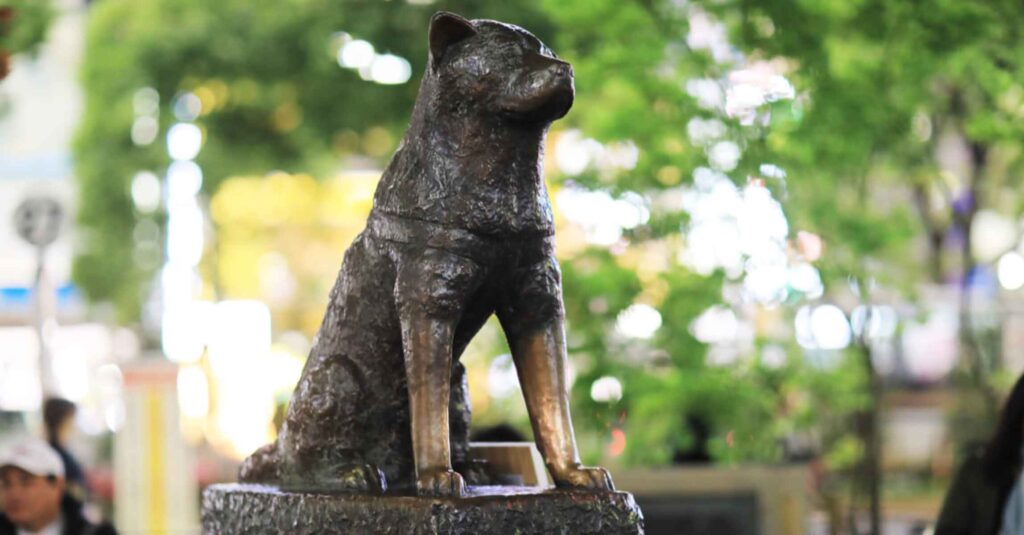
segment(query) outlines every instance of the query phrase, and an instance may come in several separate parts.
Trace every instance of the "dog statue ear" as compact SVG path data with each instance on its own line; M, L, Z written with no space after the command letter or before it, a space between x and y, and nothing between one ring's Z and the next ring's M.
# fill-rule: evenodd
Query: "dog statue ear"
M431 60L431 64L436 67L440 62L447 48L456 43L472 36L478 33L470 21L454 13L439 11L431 19L429 34L429 44Z

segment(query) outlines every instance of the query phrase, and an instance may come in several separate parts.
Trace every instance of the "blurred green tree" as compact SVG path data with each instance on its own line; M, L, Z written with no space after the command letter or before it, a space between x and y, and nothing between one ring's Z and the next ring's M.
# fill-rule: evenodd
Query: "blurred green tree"
M710 435L710 456L719 461L778 461L800 452L788 451L787 440L813 429L828 469L856 473L866 451L878 443L873 436L857 438L853 419L856 414L873 414L875 377L863 350L846 351L833 366L818 366L802 359L803 351L785 334L765 333L756 340L755 358L724 366L709 362L707 346L692 335L691 323L710 306L724 302L723 290L736 284L720 270L710 279L675 260L634 295L621 285L608 315L588 313L587 300L612 289L572 289L580 281L576 261L566 264L566 299L576 350L594 355L594 366L577 381L576 406L587 408L580 416L591 418L586 429L623 428L628 441L624 457L634 462L659 464L686 457L702 434ZM685 3L590 1L546 1L548 12L559 27L555 50L574 63L580 95L568 122L604 142L631 138L642 150L636 168L611 179L595 171L572 178L575 182L614 193L638 191L653 199L678 190L685 175L708 160L706 150L688 139L687 124L692 117L716 118L687 91L687 81L702 79L723 87L734 64L693 48L687 39L694 12ZM794 137L806 127L805 100L773 104L769 121L746 126L728 119L726 136L742 145L743 153L732 177L762 176L761 164L777 162L794 176L792 188L780 180L768 184L785 203L794 227L822 234L830 250L818 264L828 285L846 286L848 276L865 282L872 277L903 282L907 241L913 236L913 222L902 206L866 207L865 192L824 161L817 162L829 175L812 166L795 166L791 156L810 144L842 146L846 138L840 131L800 141ZM609 341L616 314L637 297L659 308L664 322L649 348L653 358L645 362L628 362L629 349ZM677 238L687 222L685 210L652 211L651 221L630 233L631 248ZM593 401L588 390L595 378L607 374L623 378L623 399L611 405ZM792 357L781 366L757 355L761 349L781 343ZM741 16L739 6L707 7L728 22ZM753 57L771 58L778 53L740 41ZM895 259L893 270L875 274L878 264ZM798 89L804 91L798 65L790 71ZM799 292L790 291L789 305L800 302ZM823 498L835 502L841 487Z
M319 0L290 0L267 5L238 0L219 2L155 0L140 3L128 0L104 0L92 6L82 78L86 97L85 110L74 151L81 198L78 220L84 230L82 246L74 264L74 277L90 299L113 302L121 320L138 319L145 287L153 277L156 265L141 269L133 254L132 232L138 217L158 218L159 214L140 214L133 206L130 189L133 176L142 170L161 174L171 161L161 140L176 120L174 107L180 95L191 92L203 103L197 123L203 130L204 145L196 160L204 171L204 191L212 193L227 176L281 170L323 173L337 168L339 158L354 153L380 158L389 155L409 115L418 85L418 78L401 85L380 85L363 81L356 71L339 68L336 53L342 31L410 61L413 73L421 73L427 54L424 29L435 8L394 2L348 2L340 4ZM451 9L522 23L544 34L552 27L525 2L502 2L484 7L468 2L451 2ZM133 140L132 129L141 113L155 117L159 128L154 135ZM155 90L158 100L155 114L146 109L147 88Z
M33 52L44 39L48 28L53 17L53 10L50 2L45 0L0 0L0 80L5 77L9 69L10 56L18 53Z
M997 251L979 242L990 232L976 225L979 214L996 212L1015 221L1021 217L1019 194L1024 90L1021 86L1024 52L1019 36L1024 11L1017 3L994 1L969 3L938 1L911 4L887 1L825 2L737 1L700 3L729 23L737 43L746 51L792 60L794 85L806 92L802 120L768 132L762 146L801 180L802 186L789 191L792 220L824 237L830 248L824 270L830 282L852 281L865 293L874 284L915 293L921 282L957 281L960 291L960 377L966 401L954 429L962 446L980 439L988 432L998 404L991 380L999 361L998 344L987 343L972 316L972 299L981 292L994 292L993 261L1018 246L1019 234ZM860 472L879 477L877 410L866 412L866 440L873 445ZM871 392L881 392L868 348L861 344L866 371L872 372ZM877 480L872 491L874 532L878 532L879 494ZM909 254L915 245L927 252L923 255ZM861 300L869 304L872 297L862 292Z

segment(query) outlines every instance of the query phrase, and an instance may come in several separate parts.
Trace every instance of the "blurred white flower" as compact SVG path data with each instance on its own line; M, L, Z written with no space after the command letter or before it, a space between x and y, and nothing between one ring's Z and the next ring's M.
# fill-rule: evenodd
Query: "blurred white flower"
M648 339L652 337L662 324L662 318L660 313L654 308L648 305L638 303L630 306L618 314L615 328L618 333L626 337L631 338Z
M737 166L741 157L741 151L739 146L733 141L726 140L717 142L708 149L708 159L713 168L726 172L734 170Z
M693 117L687 124L687 134L692 144L698 146L702 146L719 139L725 136L727 132L725 123L717 119L703 119L699 117Z
M755 116L757 108L765 103L765 93L758 87L751 84L742 83L727 88L726 97L725 111L728 116L740 119L741 123L747 125L752 124Z
M691 323L690 330L694 337L701 342L708 344L733 342L739 329L739 321L731 308L721 305L714 305L706 310Z
M635 168L639 159L639 149L635 143L631 140L611 142L602 148L605 150L598 152L597 165L600 170L607 172L613 172L621 170L631 170Z
M755 256L766 248L771 251L774 256L781 257L785 260L785 240L789 232L788 221L779 202L772 197L770 190L762 186L754 185L749 185L743 189L742 208L738 210L736 216L742 233L744 237L744 252L751 256Z
M492 397L500 399L507 397L519 389L519 385L518 376L510 354L503 354L494 358L489 367L487 377L487 384L488 392Z
M819 297L823 294L824 288L819 272L815 267L807 263L800 263L790 267L789 272L789 286L796 290L801 292L809 298L812 299Z
M630 170L636 167L639 160L639 147L631 140L612 142L605 145L594 139L584 137L581 131L575 129L571 129L561 133L555 145L555 163L563 173L570 176L579 175L589 168L594 167L604 175L610 175L621 170Z
M725 109L728 116L740 119L742 124L752 124L756 116L757 108L767 103L785 99L792 99L795 95L795 90L787 78L778 72L776 64L762 61L754 63L744 68L735 70L729 74L728 79L730 85L726 93L726 104Z
M635 192L624 192L620 199L613 199L606 191L591 191L575 186L567 186L557 195L557 202L560 210L567 220L581 227L585 234L588 243L607 246L618 242L622 235L623 229L632 229L647 222L650 216L650 210L646 199Z
M785 99L792 99L795 95L795 91L789 80L779 72L777 64L761 61L750 64L745 68L732 71L729 75L729 82L734 85L750 85L759 89L765 101L770 102Z
M797 232L796 243L797 249L806 261L811 262L818 260L822 255L824 248L824 244L821 238L816 234L802 230Z
M610 376L603 376L592 382L590 394L593 400L598 402L611 403L615 402L621 399L623 394L623 388L621 383L617 378Z
M731 183L726 175L720 172L702 166L696 168L693 173L693 181L698 190L703 191L710 191L718 182L724 182Z
M850 321L852 330L855 335L874 339L889 338L895 335L899 319L896 311L893 307L886 305L873 305L869 306L861 305L852 311Z
M687 45L694 50L706 50L715 62L722 63L730 59L733 55L731 46L728 41L726 27L721 23L702 10L691 8L689 18L689 31L687 35Z
M716 268L723 268L733 278L743 271L743 257L740 248L740 238L739 231L734 221L727 219L718 219L695 224L690 227L687 237L687 243L680 260L691 267L696 272L705 275L710 275Z
M596 158L602 147L598 141L588 138L584 138L581 131L574 129L561 132L555 145L555 162L559 169L568 176L581 175Z
M972 251L982 262L994 262L1004 253L1014 247L1018 239L1018 227L1013 220L995 211L983 209L978 211L971 227L971 241Z
M695 99L699 107L709 110L721 110L725 102L725 95L719 82L711 79L703 78L689 79L686 84L686 93Z
M852 340L852 334L849 322L841 309L831 304L825 304L814 307L804 306L798 310L794 323L797 341L803 347L807 349L840 350L848 346Z
M999 260L997 266L997 277L1002 287L1011 291L1016 290L1024 286L1024 257L1016 251L1010 251L1002 256Z
M759 171L765 178L784 179L787 175L785 170L778 166L773 164L763 164L759 166Z
M785 349L781 346L776 344L768 344L762 349L761 360L762 365L770 369L778 369L784 367L788 359Z
M744 283L744 292L749 299L755 302L770 306L776 305L786 298L787 292L787 270L785 265L772 264L760 265L755 264L747 267Z

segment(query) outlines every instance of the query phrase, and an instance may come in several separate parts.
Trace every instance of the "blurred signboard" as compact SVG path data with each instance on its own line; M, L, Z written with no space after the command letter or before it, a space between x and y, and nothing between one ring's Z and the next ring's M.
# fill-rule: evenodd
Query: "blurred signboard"
M47 196L30 196L22 200L17 207L13 215L13 223L15 230L21 238L30 244L39 247L44 247L53 243L59 236L64 219L64 209L59 201Z
M193 455L180 432L177 393L178 366L161 358L141 359L122 366L125 410L124 425L116 435L114 452L116 519L119 530L124 533L198 533L198 486Z
M19 227L15 222L19 207L26 199L39 198L49 199L65 207L74 206L75 194L73 183L69 180L43 180L10 178L0 177L0 252L0 288L10 289L29 288L34 284L38 259L36 246L29 243L19 235ZM61 287L69 285L72 252L70 232L65 232L51 241L46 253L47 276L54 287ZM5 298L10 296L5 289Z
M794 465L726 467L691 465L653 469L612 470L616 487L633 493L644 514L647 534L676 533L718 535L722 534L801 535L806 532L806 520L810 511L809 488L810 470L806 465Z

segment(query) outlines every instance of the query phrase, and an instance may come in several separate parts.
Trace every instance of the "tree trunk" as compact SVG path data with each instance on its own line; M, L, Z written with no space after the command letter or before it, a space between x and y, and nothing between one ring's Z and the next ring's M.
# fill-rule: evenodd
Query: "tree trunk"
M973 254L971 234L975 217L980 207L979 195L989 148L981 143L971 142L972 171L968 179L967 192L969 202L963 213L954 214L955 220L962 230L963 237L961 251L962 274L959 286L959 321L958 336L961 358L967 367L969 388L975 389L980 393L985 404L984 410L986 414L996 414L999 409L998 397L988 383L988 365L973 329L972 280L978 264Z
M868 499L869 527L871 535L882 535L882 488L883 478L882 467L881 402L883 391L882 382L875 370L872 359L872 351L868 340L861 336L858 345L867 376L870 404L860 413L858 429L864 450L859 479L862 496Z
M941 283L944 270L942 254L945 240L945 229L934 221L931 214L932 206L926 184L917 182L912 187L915 204L921 220L925 228L928 245L928 257L927 261L930 279L934 283Z
M856 534L858 524L857 519L858 513L863 511L863 501L866 497L869 519L869 534L874 535L882 535L882 456L881 412L882 408L883 383L875 368L870 340L866 328L856 337L855 342L867 380L868 406L859 411L855 417L855 429L864 453L853 479L853 499L851 505L851 528ZM870 297L864 293L861 303L867 310L863 325L870 325L873 311ZM866 280L858 279L862 292L866 292Z

